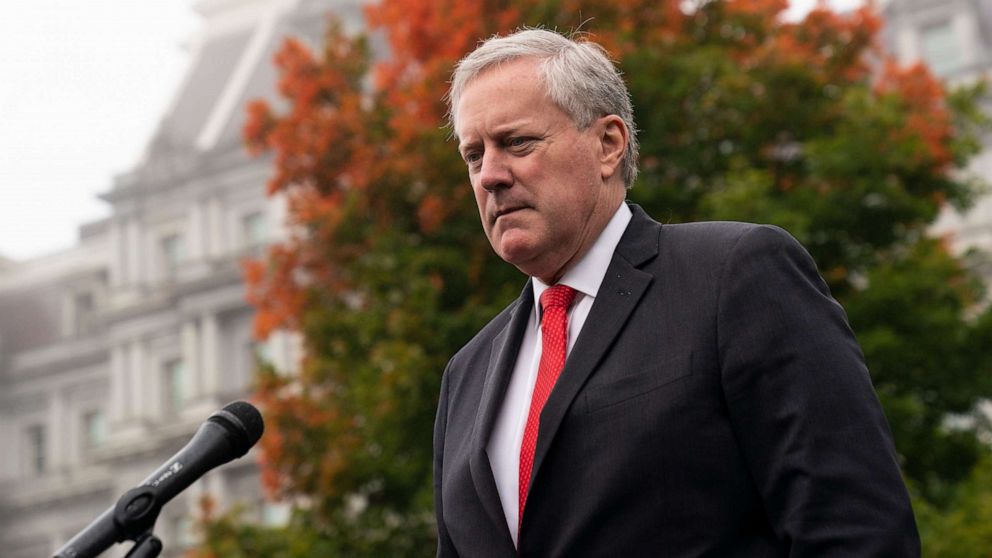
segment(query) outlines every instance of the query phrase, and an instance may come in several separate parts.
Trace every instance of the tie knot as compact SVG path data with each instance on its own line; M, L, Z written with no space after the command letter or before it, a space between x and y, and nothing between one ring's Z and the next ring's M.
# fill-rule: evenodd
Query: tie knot
M540 298L541 304L543 309L547 309L553 307L561 307L567 310L574 300L576 293L574 289L566 285L559 284L555 284L544 291Z

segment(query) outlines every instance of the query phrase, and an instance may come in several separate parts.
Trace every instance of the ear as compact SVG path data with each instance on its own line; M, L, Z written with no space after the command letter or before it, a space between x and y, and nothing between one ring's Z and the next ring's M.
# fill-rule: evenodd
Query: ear
M607 115L596 121L597 134L600 142L600 153L601 175L604 182L608 180L619 173L625 151L629 140L627 127L621 118L616 115Z

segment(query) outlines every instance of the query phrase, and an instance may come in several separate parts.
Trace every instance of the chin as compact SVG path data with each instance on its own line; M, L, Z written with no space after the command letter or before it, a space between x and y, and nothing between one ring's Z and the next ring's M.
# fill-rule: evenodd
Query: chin
M503 243L495 251L499 257L508 263L517 267L526 273L525 269L528 263L533 261L534 255L534 251L531 247L527 246L512 245L508 246L507 243Z

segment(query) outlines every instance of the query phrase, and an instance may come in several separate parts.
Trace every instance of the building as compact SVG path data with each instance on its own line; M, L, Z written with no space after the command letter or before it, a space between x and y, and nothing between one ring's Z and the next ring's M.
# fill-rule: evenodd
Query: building
M926 62L933 72L950 87L973 83L978 80L992 78L992 0L889 0L883 9L885 24L883 38L886 49L905 65L921 61ZM985 194L965 215L949 209L943 213L933 229L936 234L949 234L957 250L962 251L968 248L978 248L987 253L992 253L992 195ZM985 138L986 149L973 160L967 172L973 173L992 184L992 138ZM992 99L986 99L986 109L992 115ZM983 271L992 280L992 268L986 265Z
M0 441L7 450L0 452L0 547L5 558L47 557L181 448L211 412L247 394L256 356L261 355L289 374L298 358L300 345L291 335L277 334L262 346L251 339L252 310L245 302L239 262L246 256L260 256L265 245L282 236L283 206L263 194L271 169L269 160L249 158L242 146L243 107L250 98L274 97L276 71L270 60L285 36L294 35L318 45L330 9L352 30L362 27L361 0L203 0L195 4L204 24L190 43L190 67L142 160L101 196L111 207L110 217L81 227L79 244L61 253L18 263L0 258ZM264 502L251 455L213 471L167 505L154 531L166 544L165 556L176 556L192 542L192 521L201 495L209 494L220 503L245 502L256 521L279 521L285 509ZM123 546L106 555L124 555Z

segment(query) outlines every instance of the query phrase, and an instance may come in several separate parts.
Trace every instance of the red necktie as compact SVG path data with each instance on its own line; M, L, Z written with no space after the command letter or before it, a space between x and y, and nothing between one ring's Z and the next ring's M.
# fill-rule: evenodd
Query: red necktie
M576 291L570 287L556 284L544 291L540 298L543 314L541 322L542 350L536 383L533 392L520 452L519 469L519 493L518 538L528 492L539 426L541 412L564 365L567 345L567 311L574 299Z

